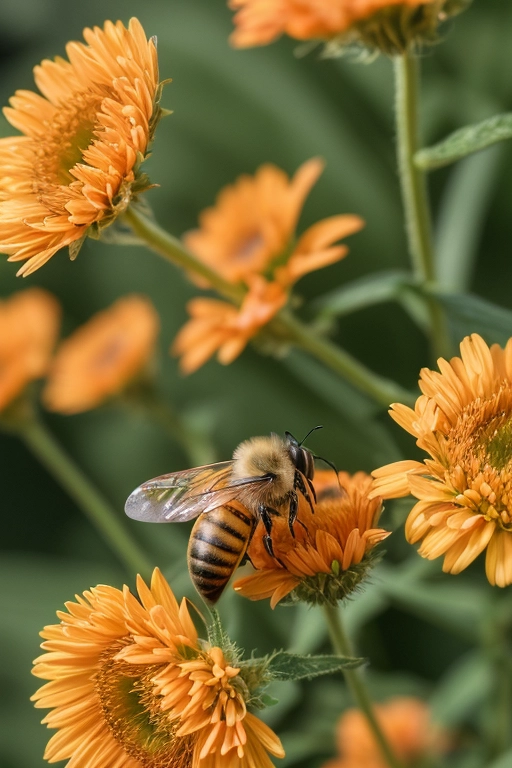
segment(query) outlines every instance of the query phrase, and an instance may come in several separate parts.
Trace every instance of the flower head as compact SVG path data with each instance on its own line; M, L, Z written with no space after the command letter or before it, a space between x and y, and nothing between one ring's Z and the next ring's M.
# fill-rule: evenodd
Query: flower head
M393 404L390 414L401 426L417 438L417 445L431 456L422 462L412 461L397 462L375 470L375 492L386 499L412 494L419 500L410 513L406 525L406 535L410 543L422 542L419 553L430 560L445 554L443 571L458 574L486 549L486 575L492 585L503 586L512 583L512 453L510 448L512 432L512 338L504 349L494 344L490 349L478 334L463 339L460 347L461 357L438 361L440 372L422 369L419 385L423 393L418 399L414 410L400 404Z
M412 44L431 42L436 39L439 22L463 9L470 0L280 0L270 3L265 0L230 0L229 6L237 12L234 18L236 28L231 37L233 46L241 48L269 44L284 34L299 40L315 40L334 41L340 45L359 43L392 54L403 52Z
M428 706L421 700L411 697L395 697L375 706L376 717L394 753L404 766L416 765L417 761L430 755L444 751L447 744L446 736L431 721ZM337 729L337 744L340 757L326 763L325 768L385 768L385 764L378 746L363 714L358 709L349 709L340 718Z
M237 668L228 663L223 650L199 639L184 599L179 605L160 572L155 569L150 588L138 578L139 600L125 587L123 592L107 585L94 588L66 604L67 612L59 612L60 623L43 629L45 653L35 661L34 674L49 681L33 697L37 706L51 710L44 720L48 727L58 729L47 746L45 758L51 762L70 759L75 768L170 768L217 768L222 763L233 768L272 767L267 751L281 758L284 754L279 740L272 731L246 709L249 692Z
M96 407L109 397L118 394L137 377L141 375L152 359L159 326L159 318L151 302L142 296L132 295L121 298L109 308L97 314L61 344L54 359L43 395L44 404L50 410L65 414L77 413Z
M147 39L139 20L132 18L127 29L121 22L106 22L104 28L84 29L85 43L69 42L66 48L68 59L45 60L34 69L35 81L42 95L29 91L18 91L4 110L5 116L23 135L0 139L0 252L8 254L11 261L27 261L17 274L27 275L40 267L60 249L69 245L71 258L75 257L86 234L95 234L126 209L134 195L148 187L148 182L138 169L147 154L156 124L162 113L158 105L160 92L155 42Z
M44 375L49 365L53 348L57 337L60 321L60 308L56 299L50 293L38 288L33 288L15 294L7 300L0 302L0 412L10 405L23 391L28 383Z
M271 607L290 594L290 599L316 603L334 603L353 591L365 576L371 566L374 547L390 534L383 529L376 527L381 510L380 498L369 501L367 497L372 478L361 472L351 476L343 472L339 472L339 483L330 471L330 482L322 472L318 485L317 502L313 515L308 504L300 504L298 519L294 526L294 536L290 532L287 517L274 517L271 537L275 557L270 556L263 544L261 521L257 527L247 553L256 572L235 582L234 589L252 600L271 598Z
M334 244L340 239L356 232L363 227L363 221L355 215L333 216L312 226L294 242L295 232L301 209L308 193L323 169L323 163L318 159L312 159L301 166L291 180L281 169L269 164L262 166L253 177L243 176L220 192L215 206L203 212L200 218L200 228L185 235L185 242L198 258L229 282L246 284L247 292L239 308L225 302L211 299L194 299L187 305L192 318L178 334L171 352L182 356L181 367L186 374L194 371L217 351L220 363L229 364L288 301L291 287L305 274L338 261L348 253L347 246Z

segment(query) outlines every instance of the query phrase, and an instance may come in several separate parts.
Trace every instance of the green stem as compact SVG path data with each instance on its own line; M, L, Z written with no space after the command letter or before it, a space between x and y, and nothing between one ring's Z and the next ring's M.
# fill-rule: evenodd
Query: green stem
M416 395L404 389L393 381L374 373L347 352L313 330L290 313L281 312L274 321L269 324L268 329L271 333L274 327L277 334L308 352L361 391L365 393L378 403L386 407L395 402L400 402L413 407L416 400Z
M425 174L414 165L414 156L419 147L418 140L418 95L419 61L417 56L407 52L395 58L396 122L398 163L409 250L415 276L420 282L430 287L436 287L436 278L430 209L428 199ZM436 357L450 357L451 345L442 307L432 295L426 299L430 320L432 350Z
M313 331L288 312L281 312L267 327L268 332L287 342L293 343L307 351L377 402L387 407L393 402L402 402L413 406L416 397L392 381L375 374L342 349ZM187 251L182 243L132 207L125 213L125 217L135 233L152 249L159 253L175 264L208 280L208 284L237 305L241 304L245 290L242 286L229 283Z
M43 424L35 420L22 424L17 431L18 435L37 458L56 479L85 514L126 568L130 574L139 573L146 579L150 578L153 569L145 554L124 526L114 510L99 493L79 467L75 464Z
M195 274L205 279L210 287L214 288L217 292L235 303L240 304L245 292L243 286L230 283L187 250L180 240L172 236L151 219L140 212L133 204L124 214L124 218L136 235L145 242L148 247L175 265L190 273Z
M186 454L191 466L195 467L210 464L216 461L216 453L211 441L205 433L194 429L185 424L183 419L176 415L169 405L162 400L154 398L144 402L143 406L151 420L164 429L171 438L180 444Z
M385 761L389 768L402 768L401 764L394 753L377 720L369 693L360 669L344 669L343 673L348 686L355 701L365 717ZM340 609L336 607L325 605L324 610L333 647L337 654L350 657L354 656L354 651L351 642L346 634L341 620Z

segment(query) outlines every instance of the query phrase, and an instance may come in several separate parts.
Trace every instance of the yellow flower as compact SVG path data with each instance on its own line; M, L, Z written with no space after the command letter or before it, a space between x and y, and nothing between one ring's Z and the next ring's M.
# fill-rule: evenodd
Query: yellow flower
M0 412L9 405L21 394L29 382L41 377L46 373L59 329L61 312L57 300L50 294L40 288L33 288L15 294L7 300L0 302Z
M380 499L367 500L372 478L361 471L352 476L339 472L339 485L333 473L319 472L313 483L318 490L314 515L306 503L300 502L298 520L294 527L294 537L290 533L288 520L282 516L273 518L272 541L275 558L270 557L263 544L263 531L261 521L257 527L248 550L249 559L257 572L234 582L234 590L253 600L271 598L271 608L290 593L292 599L315 603L335 603L355 589L371 566L373 548L388 536L389 532L376 526L381 510Z
M4 110L5 117L24 135L0 139L0 252L9 254L9 261L27 261L17 274L27 275L40 267L60 249L69 245L71 258L75 258L85 235L95 234L125 210L134 196L148 187L148 180L139 172L160 115L157 54L154 40L147 40L139 20L132 18L127 29L121 22L106 22L104 28L84 29L85 43L69 42L66 48L68 59L45 60L34 69L35 81L42 95L29 91L18 91Z
M413 766L426 757L444 751L448 745L446 734L432 724L428 706L421 700L411 697L395 697L375 706L376 717L393 751L404 766ZM359 709L348 709L340 718L337 728L337 744L340 757L330 761L322 768L386 768L386 763L364 716Z
M215 207L207 209L200 214L200 229L187 233L184 237L185 244L202 261L230 282L246 281L257 273L271 280L275 279L286 288L305 274L339 260L348 253L348 247L332 244L361 229L364 221L353 215L334 216L318 223L306 231L295 245L293 240L301 210L309 192L323 170L323 162L318 158L313 158L302 165L290 180L284 171L271 164L262 165L253 176L243 175L233 184L222 189L217 198Z
M34 674L49 681L32 697L38 707L51 709L43 722L57 731L48 744L44 758L51 762L66 760L75 768L217 768L220 764L236 768L272 768L267 751L281 758L284 754L279 739L257 718L246 711L247 687L239 676L239 670L228 663L222 651L199 639L184 599L180 605L159 571L155 569L150 588L138 577L139 600L125 587L123 592L108 586L97 586L66 605L67 611L58 612L60 623L43 629L45 653L35 661Z
M190 320L179 333L171 350L174 354L182 356L180 366L185 373L192 373L217 351L220 363L229 364L240 354L247 344L287 303L291 287L305 274L338 261L348 253L347 246L334 244L339 240L360 230L365 223L355 215L333 216L312 226L294 242L298 219L307 194L323 169L323 164L317 157L303 164L291 180L282 170L270 164L262 166L253 177L243 176L219 193L215 206L203 212L200 218L200 229L188 233L184 238L186 245L202 261L228 281L234 283L244 282L248 289L240 307L218 300L198 298L189 302Z
M77 413L96 407L108 398L119 393L147 368L153 356L156 338L159 328L159 318L151 302L143 296L131 295L119 299L108 309L98 313L60 345L50 370L47 385L43 393L43 401L49 410L65 414Z
M376 479L374 492L385 498L401 497L411 493L419 500L410 513L406 525L406 536L411 544L423 540L418 553L431 560L445 554L443 571L458 574L486 549L486 572L489 583L502 587L512 583L512 458L511 446L512 426L512 338L504 349L494 344L490 349L478 334L463 339L460 347L461 357L438 361L440 373L423 368L419 384L423 395L419 397L413 410L401 404L393 404L390 414L401 426L417 438L417 445L431 456L423 461L398 461L373 472Z
M229 0L228 6L237 12L234 18L236 28L231 37L231 42L235 47L242 48L271 43L284 34L299 40L335 40L343 45L356 42L380 49L391 54L404 51L411 43L432 41L435 37L438 24L443 19L463 9L470 0L277 0L273 3L266 0Z

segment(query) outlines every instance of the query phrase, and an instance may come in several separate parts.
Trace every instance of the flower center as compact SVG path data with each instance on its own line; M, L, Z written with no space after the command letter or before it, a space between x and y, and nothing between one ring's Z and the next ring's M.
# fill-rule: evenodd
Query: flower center
M126 347L125 333L120 333L115 337L109 340L105 345L92 360L90 367L96 371L108 370L116 366L117 363Z
M447 449L448 471L452 485L459 494L456 499L462 504L485 516L489 521L493 520L503 529L512 532L512 387L508 382L504 382L498 392L490 398L476 400L463 410L456 425L447 436Z
M249 262L250 263L265 244L265 242L260 232L256 231L242 240L232 252L231 255L231 260L245 264Z
M151 665L137 666L120 661L115 661L114 657L129 642L128 638L113 643L99 657L99 669L95 678L95 688L105 722L114 738L128 755L139 761L143 768L191 768L194 740L192 736L175 736L179 725L178 721L173 721L160 709L160 698L154 694L154 686L152 679L161 665Z
M61 187L67 187L75 180L70 171L78 163L83 162L83 154L93 140L98 129L97 116L103 98L97 94L82 93L77 94L58 110L51 123L47 125L45 134L35 151L33 190L39 201L55 213L63 213L63 204L69 200L69 194L65 194Z

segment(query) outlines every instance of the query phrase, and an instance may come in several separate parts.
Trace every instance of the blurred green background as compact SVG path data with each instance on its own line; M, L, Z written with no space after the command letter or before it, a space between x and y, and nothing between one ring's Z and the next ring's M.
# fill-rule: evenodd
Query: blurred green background
M377 271L408 268L394 153L392 64L383 57L366 66L348 58L324 60L317 51L297 58L297 46L289 39L259 50L233 51L228 44L232 16L222 0L151 0L143 5L132 0L2 0L0 7L0 102L5 105L15 89L33 88L32 67L42 59L63 55L66 41L80 38L83 27L138 15L148 35L157 34L162 79L172 77L162 104L175 112L160 124L147 170L156 187L146 195L161 224L177 235L196 225L198 211L212 203L219 188L270 160L292 174L304 160L320 154L327 167L305 206L300 229L327 215L354 212L366 218L366 230L351 239L347 259L302 281L296 290L305 299L304 317L311 316L312 302L330 290ZM166 350L186 317L185 302L197 292L183 275L143 248L110 245L88 240L74 264L63 251L27 280L15 278L16 266L0 260L0 297L36 284L56 293L64 308L64 335L124 294L138 291L151 297L161 316L159 387L164 397L189 420L210 430L219 458L228 458L237 444L248 436L288 430L301 437L316 423L326 427L310 438L309 446L351 473L414 454L413 441L399 431L385 413L299 352L285 362L263 357L250 348L228 369L212 362L185 380ZM369 681L378 699L396 693L417 693L431 700L437 718L458 729L459 765L480 766L493 757L478 748L479 735L486 732L497 750L507 746L498 732L493 704L504 693L500 664L509 624L500 618L512 605L508 592L490 589L480 560L460 577L442 576L440 563L424 563L405 543L400 525L411 503L388 505L384 521L399 530L387 541L387 555L368 588L350 603L346 612L360 651L372 659ZM96 583L134 583L68 497L16 439L1 434L2 559L0 565L0 764L3 768L40 767L48 735L28 699L38 683L30 674L30 662L38 653L38 632L66 599ZM431 185L443 279L450 289L463 264L469 289L479 296L511 310L510 208L512 196L512 145L508 142L431 176ZM422 125L424 143L432 143L457 127L512 109L512 7L501 0L476 0L472 8L444 29L445 42L423 55ZM113 404L77 417L44 416L48 425L121 514L125 499L134 487L147 478L187 466L187 458L159 427ZM414 389L420 367L430 363L427 344L420 330L397 303L386 302L339 318L334 338L373 369ZM333 724L348 700L341 680L331 678L301 685L281 684L274 692L281 702L263 715L282 737L288 754L282 766L317 766L334 753ZM220 607L230 632L242 647L262 653L281 646L304 652L328 649L323 623L302 607L270 609L267 604L254 604L228 593ZM126 521L170 579L175 593L193 595L185 565L188 526L148 526ZM512 335L511 315L503 314L497 323L486 320L485 307L479 317L454 316L454 334L481 330L490 343ZM0 135L10 135L11 127L0 118Z

